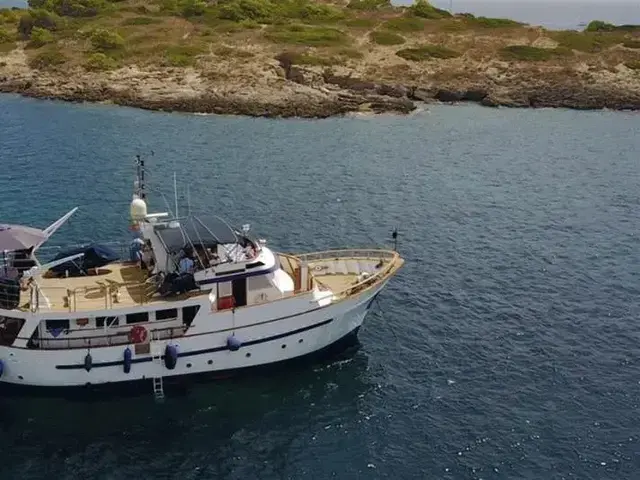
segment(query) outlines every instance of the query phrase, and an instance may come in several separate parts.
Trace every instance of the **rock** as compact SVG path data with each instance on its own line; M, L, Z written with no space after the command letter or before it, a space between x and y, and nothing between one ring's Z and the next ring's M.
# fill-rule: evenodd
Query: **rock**
M441 89L442 90L438 90L434 96L435 99L442 102L458 102L464 99L464 92L458 91L445 90Z
M465 92L462 99L464 101L478 102L479 103L483 101L486 96L487 98L488 92L481 89L470 89Z
M407 97L408 90L406 87L399 85L392 85L382 84L377 86L376 91L379 95L388 96L392 97L399 98Z
M425 88L419 87L415 87L409 91L408 96L411 100L426 102L432 101L434 96L432 92Z

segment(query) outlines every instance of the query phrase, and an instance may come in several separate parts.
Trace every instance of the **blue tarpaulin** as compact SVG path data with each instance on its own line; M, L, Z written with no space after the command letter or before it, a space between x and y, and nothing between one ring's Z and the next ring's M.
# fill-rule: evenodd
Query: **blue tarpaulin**
M112 249L103 245L94 244L89 246L79 247L62 252L56 256L54 260L58 260L67 257L81 253L85 253L83 257L61 264L50 269L53 273L64 274L66 270L70 276L86 274L90 269L102 267L119 259L119 255Z

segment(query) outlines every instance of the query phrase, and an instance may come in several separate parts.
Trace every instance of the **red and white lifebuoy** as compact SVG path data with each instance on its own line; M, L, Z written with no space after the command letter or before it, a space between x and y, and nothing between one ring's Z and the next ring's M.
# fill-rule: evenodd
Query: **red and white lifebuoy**
M146 342L148 335L148 331L144 326L140 325L136 325L130 330L129 335L130 341L135 344L144 343Z

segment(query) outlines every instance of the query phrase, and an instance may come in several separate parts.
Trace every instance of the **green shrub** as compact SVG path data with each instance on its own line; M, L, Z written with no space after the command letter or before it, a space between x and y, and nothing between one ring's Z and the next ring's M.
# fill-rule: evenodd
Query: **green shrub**
M379 45L399 45L405 43L405 38L395 33L386 31L375 31L370 33L370 37L373 42Z
M18 25L18 31L23 39L27 39L31 36L31 31L36 27L52 31L58 30L63 24L62 19L57 15L42 9L38 9L34 10L31 10L21 16Z
M624 42L624 38L618 35L595 33L584 33L572 31L560 31L551 33L552 38L558 42L561 46L575 50L590 53L594 53L602 51L616 44Z
M13 10L6 8L0 10L0 23L7 23L11 24L16 23L19 19L22 13L20 10Z
M625 63L625 66L630 69L638 71L640 71L640 61L638 60L633 60Z
M5 43L12 42L15 40L15 36L7 30L2 28L0 28L0 44Z
M121 24L125 26L146 25L155 24L160 23L160 20L155 18L142 16L134 17L126 19Z
M608 32L616 30L616 26L610 23L598 20L594 20L589 23L585 29L586 32Z
M169 14L177 13L178 11L178 1L176 0L159 0L158 2L160 9L160 11Z
M640 49L640 40L627 40L623 42L623 46L627 48L634 49Z
M200 16L204 14L206 10L207 6L206 2L203 0L181 0L179 3L179 7L181 15L185 17L191 17Z
M31 8L42 8L54 12L59 15L63 16L78 17L90 17L95 16L101 11L107 8L109 4L106 0L29 0L28 3Z
M167 48L164 55L167 64L171 66L180 67L193 66L196 62L197 56L203 53L203 50L199 47L187 45L174 45Z
M269 2L258 0L233 0L220 6L219 18L239 22L245 20L251 20L259 22L268 22L274 15L274 6Z
M345 21L344 24L349 27L354 28L365 28L367 29L375 27L379 22L378 20L369 18L356 18L350 19Z
M274 58L279 61L281 65L297 65L320 66L329 66L341 63L340 60L332 57L322 57L306 53L290 52L283 52Z
M547 49L524 45L513 45L502 48L500 52L501 57L507 60L534 61L544 61L563 56L572 55L572 51L566 48L561 47L553 49Z
M424 30L425 24L424 20L420 18L412 17L398 17L389 20L382 25L387 29L395 31L404 32L415 32Z
M90 41L93 49L99 52L118 50L124 46L124 41L122 37L116 33L105 29L99 29L92 32L90 36Z
M49 30L39 27L34 27L31 32L29 46L36 48L55 42L55 39L53 35Z
M265 33L266 37L273 42L280 43L316 46L330 46L344 44L348 42L348 36L340 30L327 27L315 27L303 25L297 25L284 25L272 28Z
M426 0L417 0L414 4L409 7L409 12L413 15L427 19L440 19L450 17L452 16L451 13L445 10L439 9L433 6Z
M372 11L381 9L391 7L392 5L390 0L352 0L348 3L347 8L355 10L366 11Z
M437 45L424 45L417 48L406 48L395 53L402 58L413 61L421 61L433 59L448 59L460 57L461 53L443 46Z
M63 53L58 50L54 49L48 49L50 50L45 50L39 53L30 60L29 63L30 67L36 69L45 69L54 68L65 63L67 59L66 58Z
M510 19L502 18L497 18L485 17L479 16L481 17L466 18L465 21L468 25L472 26L476 26L484 28L504 28L515 27L523 25L522 23Z
M90 54L84 66L87 70L94 71L105 71L115 69L117 66L117 62L112 58L100 52Z
M330 5L319 3L311 3L304 1L293 1L290 5L285 13L286 17L310 21L330 21L342 19L345 15L342 11Z

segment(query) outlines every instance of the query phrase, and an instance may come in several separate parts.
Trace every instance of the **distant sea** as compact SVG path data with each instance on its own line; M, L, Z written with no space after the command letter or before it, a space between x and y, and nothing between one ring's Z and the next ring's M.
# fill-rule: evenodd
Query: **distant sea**
M581 24L585 24L595 19L607 21L616 24L640 24L640 1L629 0L625 1L591 0L568 0L562 1L544 0L538 1L522 0L430 0L434 5L447 10L451 8L458 13L467 12L482 16L510 18L534 25L539 25L554 29L582 29ZM18 0L0 0L0 7L13 6L25 6L26 2ZM411 4L412 0L393 0L394 4L401 5Z

